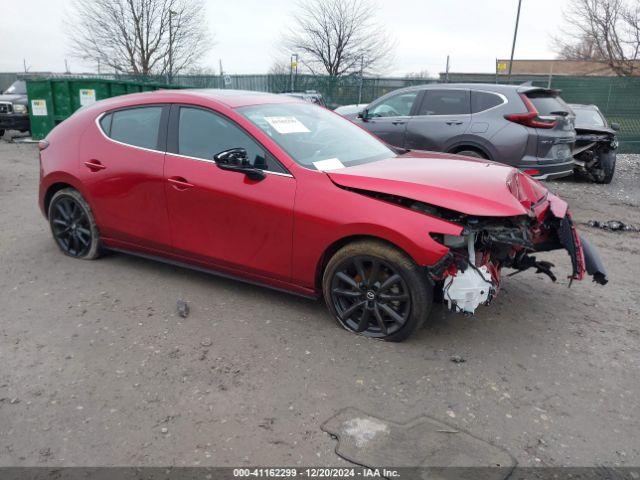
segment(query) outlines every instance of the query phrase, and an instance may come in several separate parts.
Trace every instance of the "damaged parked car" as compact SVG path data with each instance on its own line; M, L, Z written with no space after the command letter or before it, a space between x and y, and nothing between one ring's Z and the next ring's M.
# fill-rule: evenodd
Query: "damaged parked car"
M164 90L111 98L83 108L56 127L39 145L41 174L39 202L58 248L66 255L80 259L96 259L103 250L122 251L243 280L315 298L323 295L330 312L344 329L369 337L393 341L404 340L425 322L435 298L443 299L452 311L469 315L498 295L504 269L540 271L555 279L551 263L538 258L538 253L562 248L568 252L572 281L590 274L597 283L607 283L606 273L595 249L577 232L566 203L529 176L513 168L484 160L444 154L394 149L332 111L286 96L226 90Z
M596 105L569 104L575 115L576 141L573 152L575 167L576 172L589 178L596 183L607 184L611 183L615 170L618 142L616 134L620 127L617 123L609 123Z

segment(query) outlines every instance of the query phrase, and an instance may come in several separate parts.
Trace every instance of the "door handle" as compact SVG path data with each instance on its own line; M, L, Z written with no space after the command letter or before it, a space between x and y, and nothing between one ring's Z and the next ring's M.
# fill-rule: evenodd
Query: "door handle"
M392 121L392 124L395 125L402 125L406 123L406 120L395 120L397 121Z
M105 167L99 160L94 159L87 161L83 164L93 172L95 172L106 169L106 165Z
M447 121L446 124L449 125L453 126L454 125L459 125L463 124L463 121L457 120L450 120L452 121Z
M185 178L177 176L172 177L168 178L168 182L170 182L175 189L180 191L188 189L194 187L194 185L188 182Z

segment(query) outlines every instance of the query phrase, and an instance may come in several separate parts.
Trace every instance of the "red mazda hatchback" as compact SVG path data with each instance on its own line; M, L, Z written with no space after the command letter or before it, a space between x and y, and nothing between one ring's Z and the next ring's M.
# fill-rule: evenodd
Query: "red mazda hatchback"
M312 297L323 295L331 313L345 329L371 337L395 341L407 338L428 317L434 298L445 302L452 311L470 314L480 305L488 304L498 291L502 269L536 269L554 278L550 263L535 259L532 252L566 248L572 263L572 279L581 279L587 271L598 283L606 283L606 274L595 250L577 234L565 203L532 178L508 166L458 156L401 150L388 146L334 112L290 97L241 91L183 90L151 92L117 97L83 108L54 129L40 145L41 176L39 202L57 244L66 255L82 259L96 259L104 249L127 252L229 276Z

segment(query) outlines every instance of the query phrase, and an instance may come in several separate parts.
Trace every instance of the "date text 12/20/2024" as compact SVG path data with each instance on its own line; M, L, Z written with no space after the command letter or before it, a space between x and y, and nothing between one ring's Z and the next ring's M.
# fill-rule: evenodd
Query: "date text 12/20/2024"
M378 468L295 468L241 468L233 470L233 476L237 478L245 477L280 478L302 477L311 478L356 478L360 477L367 478L390 478L399 477L399 471L392 469Z

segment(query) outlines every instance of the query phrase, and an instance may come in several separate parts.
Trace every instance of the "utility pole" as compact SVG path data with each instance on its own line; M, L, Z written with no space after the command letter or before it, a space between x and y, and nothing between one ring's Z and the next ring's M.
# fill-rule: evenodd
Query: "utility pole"
M169 10L169 53L168 51L169 60L168 58L169 66L168 83L171 83L173 78L173 37L172 20L173 16L177 14L174 10Z
M295 53L291 55L290 64L290 82L291 92L295 92L295 76L297 76L298 56L299 55Z
M445 83L449 83L449 78L450 60L450 55L447 55L446 63L445 76Z
M521 7L522 0L518 0L518 5L517 14L514 32L512 46L511 54L510 58L508 74L508 84L511 79L513 59L514 57L515 48L517 36L519 22Z
M67 59L65 58L64 62L65 64L65 73L69 74L70 72Z
M359 87L358 104L361 104L362 102L363 79L364 58L364 56L361 56L360 69L360 82Z
M219 60L220 78L220 82L221 88L225 88L224 81L224 74L222 62L221 57Z
M28 71L27 65L26 63L26 59L23 59L23 64L24 72L27 73Z

